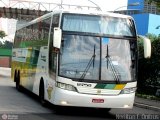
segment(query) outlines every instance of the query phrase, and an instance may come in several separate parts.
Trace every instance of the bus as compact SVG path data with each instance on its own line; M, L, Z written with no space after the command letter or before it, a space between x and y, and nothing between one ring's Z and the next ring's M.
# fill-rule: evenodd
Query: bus
M56 106L70 106L81 107L104 108L108 109L115 108L132 108L133 106L137 84L138 47L137 46L138 36L136 32L135 22L131 16L99 11L94 12L84 11L55 10L55 11L46 14L24 25L19 27L16 31L12 53L12 67L11 72L12 78L16 84L17 91L23 87L37 95L38 95L40 100L43 105L47 102L54 104ZM150 57L151 49L150 40L145 37L142 37L144 42L144 57L146 58Z

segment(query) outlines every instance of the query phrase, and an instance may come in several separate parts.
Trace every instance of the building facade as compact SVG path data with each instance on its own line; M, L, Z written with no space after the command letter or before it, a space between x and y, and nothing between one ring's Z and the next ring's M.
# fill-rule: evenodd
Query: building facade
M10 49L6 49L0 48L0 67L11 67L11 63L10 65L11 61L11 56L12 50Z
M149 33L151 34L160 35L160 27L158 27L160 24L160 15L145 13L141 13L143 14L135 14L131 16L135 19L135 21L137 29L137 33L141 35L145 35Z
M150 4L147 1L143 0L128 0L128 8L127 6L128 11L132 11L133 9L133 12L131 13L127 13L130 14L135 20L135 21L137 28L137 33L141 35L145 35L149 33L151 34L160 35L160 13L158 11L157 7L154 3ZM140 3L138 4L140 5L135 6L131 6L129 5L136 2Z

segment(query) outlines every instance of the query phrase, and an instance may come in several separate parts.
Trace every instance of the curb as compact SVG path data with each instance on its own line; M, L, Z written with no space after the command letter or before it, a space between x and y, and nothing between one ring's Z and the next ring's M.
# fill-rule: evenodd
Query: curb
M160 113L160 108L158 107L153 106L141 103L136 102L135 101L134 106L143 108L152 110L157 111L159 111Z

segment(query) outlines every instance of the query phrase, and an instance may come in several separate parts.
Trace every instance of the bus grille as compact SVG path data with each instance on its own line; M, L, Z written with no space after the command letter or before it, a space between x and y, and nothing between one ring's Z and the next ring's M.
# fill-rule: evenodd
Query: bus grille
M77 88L78 92L80 93L87 94L100 95L118 95L119 94L121 90L105 89L95 89L81 88Z

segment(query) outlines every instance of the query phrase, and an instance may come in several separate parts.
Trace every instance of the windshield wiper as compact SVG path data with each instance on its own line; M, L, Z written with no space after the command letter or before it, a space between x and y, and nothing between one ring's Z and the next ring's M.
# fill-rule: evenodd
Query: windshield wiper
M94 67L96 54L95 56L95 44L94 46L94 52L86 67L83 73L80 78L80 80L83 80L85 77L93 62L93 69Z
M108 68L109 57L108 50L109 52L108 48L108 44L107 46L107 50L105 59L106 57L107 61L107 70Z
M108 44L107 47L106 57L104 57L108 60L106 61L107 63L107 70L110 64L111 68L111 70L114 77L114 80L116 80L116 82L119 82L121 78L121 77L118 70L117 70L113 64L108 52L109 51L108 48Z

